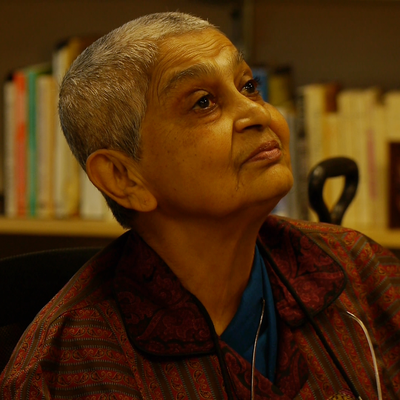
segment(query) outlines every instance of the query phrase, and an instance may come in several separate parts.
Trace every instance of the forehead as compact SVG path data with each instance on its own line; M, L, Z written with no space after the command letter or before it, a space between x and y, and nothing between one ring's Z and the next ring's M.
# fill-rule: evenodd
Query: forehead
M228 68L233 69L244 62L242 54L238 52L234 45L221 33L213 29L207 29L203 31L169 38L164 41L160 47L160 54L158 62L152 74L152 87L156 92L157 96L162 97L166 95L171 89L180 83L203 76L209 76L223 69Z

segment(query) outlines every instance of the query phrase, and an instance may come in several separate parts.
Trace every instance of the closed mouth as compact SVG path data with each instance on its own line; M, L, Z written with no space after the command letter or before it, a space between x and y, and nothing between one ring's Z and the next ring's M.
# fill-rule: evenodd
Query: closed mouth
M275 160L280 158L281 154L281 148L279 143L275 140L271 140L263 144L254 150L246 160L245 162L252 162L264 160Z

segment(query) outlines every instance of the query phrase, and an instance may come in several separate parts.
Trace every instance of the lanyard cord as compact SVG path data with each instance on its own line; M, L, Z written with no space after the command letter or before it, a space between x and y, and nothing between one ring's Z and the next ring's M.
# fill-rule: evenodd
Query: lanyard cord
M350 312L346 310L346 315L350 316L351 318L359 324L363 331L366 337L370 350L373 362L377 390L378 400L382 400L382 395L381 384L379 374L378 366L374 349L370 336L367 329L362 321L356 316Z
M275 273L277 274L279 278L284 284L290 293L297 303L311 325L324 347L333 362L347 384L352 393L356 399L362 400L362 399L354 385L346 373L344 369L331 348L322 333L319 327L295 291L286 278L279 269L272 257L270 253L269 253L262 244L259 247L264 254L264 255L268 260Z
M258 327L257 330L253 348L252 356L251 371L251 400L254 400L254 380L255 368L256 352L258 340L260 332L264 317L265 309L265 303L266 305L265 299L262 299L262 309Z

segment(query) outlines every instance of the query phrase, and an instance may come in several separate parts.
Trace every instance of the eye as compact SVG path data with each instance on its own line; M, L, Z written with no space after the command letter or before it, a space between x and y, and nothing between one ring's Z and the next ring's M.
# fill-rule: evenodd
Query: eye
M246 91L249 94L259 94L257 87L259 86L259 82L260 83L258 78L254 78L254 79L249 80L244 86L242 90Z
M215 105L215 101L212 99L211 95L207 95L202 97L196 102L196 103L193 108L196 109L208 109L214 106Z

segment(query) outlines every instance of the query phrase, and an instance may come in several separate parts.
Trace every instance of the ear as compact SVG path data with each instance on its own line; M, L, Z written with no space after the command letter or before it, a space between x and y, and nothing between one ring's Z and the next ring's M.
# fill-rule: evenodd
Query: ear
M102 192L107 195L123 207L142 212L146 212L153 211L157 206L157 200L148 189L138 170L136 162L128 156L120 151L104 149L100 149L91 154L88 158L86 164L86 170L89 178L94 185Z

